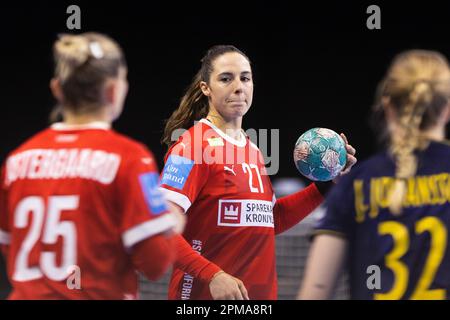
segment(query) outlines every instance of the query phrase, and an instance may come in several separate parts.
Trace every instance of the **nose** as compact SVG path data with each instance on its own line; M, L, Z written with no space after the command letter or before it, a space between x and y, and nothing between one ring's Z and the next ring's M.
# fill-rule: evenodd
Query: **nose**
M234 92L238 94L243 92L243 81L242 83L241 79L236 79L234 88Z

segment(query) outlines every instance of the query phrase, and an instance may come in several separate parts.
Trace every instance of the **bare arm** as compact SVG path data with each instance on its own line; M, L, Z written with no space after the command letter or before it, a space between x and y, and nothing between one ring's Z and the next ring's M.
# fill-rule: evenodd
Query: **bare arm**
M316 235L309 253L302 285L296 298L309 300L318 299L330 299L343 263L347 248L347 240L340 236L326 234Z

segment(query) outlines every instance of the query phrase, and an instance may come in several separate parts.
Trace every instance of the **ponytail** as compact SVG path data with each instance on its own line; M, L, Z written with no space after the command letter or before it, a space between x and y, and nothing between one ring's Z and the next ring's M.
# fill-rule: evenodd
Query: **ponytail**
M397 215L401 213L402 203L406 193L407 185L407 179L415 175L417 168L417 159L414 154L414 150L419 149L424 149L426 146L426 142L420 134L420 126L424 112L431 101L432 97L432 91L429 83L422 81L415 85L411 92L409 101L405 107L402 115L400 115L399 122L401 129L398 135L391 138L390 150L396 161L396 165L395 180L389 203L389 208L392 213Z
M426 149L428 141L422 132L435 126L449 102L450 92L450 72L447 59L440 53L434 51L420 50L410 50L397 55L388 70L386 75L378 87L372 115L372 125L379 137L380 142L388 142L388 149L395 162L395 180L389 194L389 210L396 215L401 214L404 200L407 192L408 180L416 175L418 167L418 160L414 151ZM398 130L390 132L385 111L386 107L392 110Z
M195 121L205 117L208 113L209 109L209 105L208 100L201 90L200 86L201 80L202 82L200 71L199 71L194 78L191 84L186 91L185 95L182 98L179 106L172 114L166 122L163 137L161 141L169 147L175 142L172 136L173 132L178 129L187 129L191 127Z

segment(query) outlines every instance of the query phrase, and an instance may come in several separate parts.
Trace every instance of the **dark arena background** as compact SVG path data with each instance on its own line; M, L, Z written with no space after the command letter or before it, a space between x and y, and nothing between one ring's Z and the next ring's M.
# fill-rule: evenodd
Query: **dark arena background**
M181 96L200 66L200 59L210 46L218 44L232 44L244 51L251 59L254 76L254 97L252 107L244 118L243 129L279 129L279 171L272 179L279 195L309 183L297 172L292 157L293 146L300 134L312 127L326 127L345 134L356 149L358 161L364 160L377 149L376 138L368 123L376 87L383 76L392 58L401 51L416 48L438 50L450 58L450 3L442 1L414 2L410 1L372 2L350 1L279 2L213 1L178 2L174 1L44 1L24 3L20 1L3 1L1 5L1 75L0 160L26 139L49 124L48 116L54 104L48 85L52 74L52 58L51 45L59 33L73 33L96 31L110 35L120 43L126 55L129 69L128 78L130 87L123 114L114 124L115 129L144 143L154 152L161 169L166 148L160 144L164 121L178 105ZM297 291L309 244L307 238L312 222L311 218L277 239L277 252L280 292L279 299L293 299ZM142 282L142 299L165 299L167 277L156 283ZM73 3L81 8L81 30L67 30L66 21L70 15L65 10ZM377 5L381 10L381 29L368 29L367 20L371 14L366 12L369 5ZM344 276L336 297L344 300L347 296ZM3 274L0 278L1 296L5 297L8 287Z

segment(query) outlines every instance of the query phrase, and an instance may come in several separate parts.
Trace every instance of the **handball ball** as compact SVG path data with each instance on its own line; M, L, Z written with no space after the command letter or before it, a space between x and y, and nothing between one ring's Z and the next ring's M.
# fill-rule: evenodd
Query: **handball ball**
M345 166L347 157L347 153L345 147L345 143L341 137L334 131L326 128L314 128L307 131L300 136L295 145L294 152L294 160L297 168L301 174L313 181L328 181L337 177Z

